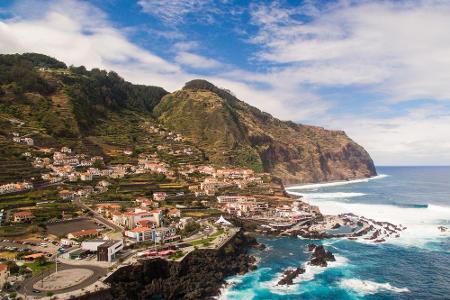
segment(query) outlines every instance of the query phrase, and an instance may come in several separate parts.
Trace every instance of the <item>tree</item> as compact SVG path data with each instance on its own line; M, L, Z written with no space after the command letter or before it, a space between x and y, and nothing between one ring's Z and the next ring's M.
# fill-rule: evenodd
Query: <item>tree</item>
M45 265L47 262L47 260L45 256L41 256L36 259L36 263L41 266Z

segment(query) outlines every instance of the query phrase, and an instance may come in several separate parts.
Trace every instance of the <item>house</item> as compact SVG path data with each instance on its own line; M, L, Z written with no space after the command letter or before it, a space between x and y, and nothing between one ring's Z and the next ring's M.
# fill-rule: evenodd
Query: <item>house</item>
M10 274L8 268L9 267L5 264L0 264L0 289L4 289L3 288L5 285Z
M59 192L59 196L63 199L61 200L73 200L75 197L75 193L71 191L67 190L63 190Z
M70 246L76 244L76 242L72 240L64 238L60 239L60 241L61 245Z
M71 148L69 148L64 146L64 147L61 148L60 152L65 153L71 154L70 153L72 152Z
M161 241L167 242L179 239L182 238L178 235L176 235L176 229L172 227L162 227L154 230L154 234L152 240L156 242L163 242Z
M157 192L153 193L153 200L158 201L164 201L166 199L167 195L165 192Z
M176 208L171 208L173 209L170 209L167 215L169 217L178 217L178 219L181 215L181 211L180 210Z
M104 180L100 180L102 181L99 181L97 185L99 186L106 187L110 186L111 185L108 181Z
M109 216L110 215L112 211L116 211L120 209L122 207L118 204L106 203L96 204L96 211L101 214L105 214Z
M84 241L81 245L81 249L84 251L97 252L97 261L104 261L111 262L116 258L116 254L123 249L123 240L106 240L97 239L93 240Z
M24 138L22 139L24 143L30 146L33 146L34 144L34 142L32 138Z
M215 168L214 168L210 166L199 166L197 169L199 170L197 171L203 174L206 174L211 175L215 173Z
M85 173L80 174L80 179L83 181L92 181L93 177L91 173L87 172Z
M137 227L131 230L125 231L125 236L129 237L136 241L136 242L151 241L153 236L153 229L152 229L148 227Z
M34 261L39 258L41 257L45 257L45 254L41 252L37 253L36 253L28 255L23 257L24 260L29 261Z
M187 224L194 221L192 217L184 217L180 219L178 224L177 227L181 229L184 229Z
M87 240L82 242L81 245L81 249L84 250L92 252L96 252L98 247L99 246L104 243L105 243L105 240L101 239L95 239L91 240Z
M105 261L112 262L117 257L117 253L123 249L123 240L109 240L97 247L97 260L100 261Z
M151 200L145 197L139 197L135 199L137 200L136 201L140 206L142 208L149 208L153 207L155 203Z
M98 236L99 234L100 233L96 230L98 229L84 229L84 230L68 233L67 238L70 239L77 239L89 237Z
M5 184L0 186L0 194L7 193L16 192L31 189L33 188L33 184L26 182L18 182L16 183L11 183Z
M134 212L126 212L123 214L113 214L113 222L126 228L130 228L131 229L137 227L142 221L146 220L148 221L147 225L150 223L157 227L161 226L162 221L163 217L161 210L148 211L136 208Z
M217 199L218 203L222 204L229 203L244 201L256 201L256 198L247 196L242 196L238 195L236 196L218 196Z
M69 182L74 182L78 181L78 177L79 177L77 173L72 173L68 175L68 178Z
M20 223L27 222L32 220L34 216L33 216L32 212L26 211L22 211L14 213L13 218L13 222L16 223Z

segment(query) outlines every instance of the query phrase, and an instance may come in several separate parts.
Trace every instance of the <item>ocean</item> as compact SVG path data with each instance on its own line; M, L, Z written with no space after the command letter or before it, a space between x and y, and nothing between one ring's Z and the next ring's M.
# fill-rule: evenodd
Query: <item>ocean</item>
M377 167L379 176L369 179L351 181L339 183L319 184L289 187L287 191L295 195L302 195L311 204L318 205L324 214L335 214L348 212L382 221L386 221L408 227L397 239L393 238L382 244L375 244L365 241L353 241L346 239L333 239L318 241L295 238L267 237L261 236L257 239L268 246L268 250L253 252L259 258L258 270L249 273L228 278L227 285L222 291L220 299L395 299L450 299L450 232L442 233L437 227L441 225L450 228L450 167ZM306 266L309 255L305 246L310 243L320 243L335 254L337 260L325 268ZM278 286L277 283L283 271L288 267L305 266L306 272L298 277L291 286Z

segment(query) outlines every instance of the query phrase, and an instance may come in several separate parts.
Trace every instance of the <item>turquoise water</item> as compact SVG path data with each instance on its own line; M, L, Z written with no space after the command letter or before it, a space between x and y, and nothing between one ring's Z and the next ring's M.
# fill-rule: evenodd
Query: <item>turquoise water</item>
M309 255L305 250L307 243L316 242L294 238L280 238L258 237L259 241L269 246L267 251L255 251L255 255L261 259L257 270L244 275L228 278L229 286L222 292L221 299L450 299L450 232L442 233L436 228L441 225L450 227L450 167L387 167L378 169L378 173L385 175L375 179L339 185L316 185L305 188L289 188L290 192L301 194L311 203L319 206L324 213L351 212L368 217L403 225L408 228L399 238L390 240L386 243L379 244L343 239L324 240L323 244L336 255L337 261L327 268L306 266L306 273L300 276L292 286L276 286L282 271L289 267L304 265Z

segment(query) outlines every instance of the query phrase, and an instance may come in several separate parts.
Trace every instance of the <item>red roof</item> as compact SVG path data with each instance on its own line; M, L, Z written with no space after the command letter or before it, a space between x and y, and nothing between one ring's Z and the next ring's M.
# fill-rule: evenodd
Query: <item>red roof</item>
M19 211L21 212L17 212L13 215L16 216L31 216L32 214L31 212L25 211Z
M150 220L144 219L143 220L139 220L138 223L139 224L142 226L144 226L151 222Z
M83 230L75 232L69 233L70 234L74 236L74 237L78 237L91 235L98 234L97 229L85 229L87 230Z
M130 231L137 233L150 231L150 228L146 227L137 227L133 229Z

